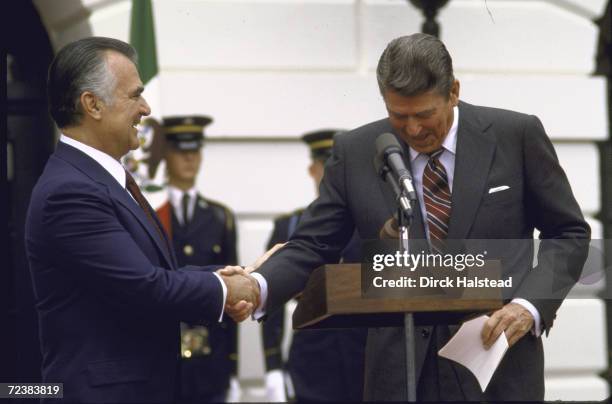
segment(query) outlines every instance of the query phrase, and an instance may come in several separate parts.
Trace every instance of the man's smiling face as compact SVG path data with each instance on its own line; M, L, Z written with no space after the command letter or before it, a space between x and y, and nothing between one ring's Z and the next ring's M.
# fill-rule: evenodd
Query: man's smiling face
M115 87L110 105L104 105L103 117L104 135L107 148L112 156L118 159L129 152L139 147L138 131L136 127L142 117L150 115L150 108L146 101L141 95L144 89L137 70L133 62L120 53L109 51L106 57L107 66L115 79Z

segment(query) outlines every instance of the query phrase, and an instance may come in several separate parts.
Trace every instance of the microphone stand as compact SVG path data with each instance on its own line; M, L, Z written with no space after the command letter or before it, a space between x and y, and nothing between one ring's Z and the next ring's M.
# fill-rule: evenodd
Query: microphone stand
M398 209L397 213L399 228L399 252L409 251L409 232L413 217L413 212L409 198L402 190L386 164L380 167L380 174L385 182L389 183L395 194L398 205ZM406 355L406 373L407 397L409 402L416 402L417 379L416 374L416 351L415 346L416 340L415 335L415 331L414 315L409 312L404 312L404 331Z
M415 348L416 340L415 336L416 332L413 312L404 312L404 331L406 355L406 372L407 394L407 401L412 402L416 402L417 379L416 370L416 350ZM406 211L402 211L401 207L398 207L399 229L399 252L408 251L409 230L412 219L412 210L409 217L406 213Z

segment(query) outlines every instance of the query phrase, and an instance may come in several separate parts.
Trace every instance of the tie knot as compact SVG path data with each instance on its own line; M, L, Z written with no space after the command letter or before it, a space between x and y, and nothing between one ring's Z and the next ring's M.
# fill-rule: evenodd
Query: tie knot
M437 150L428 154L430 159L436 159L444 152L444 148L441 148Z

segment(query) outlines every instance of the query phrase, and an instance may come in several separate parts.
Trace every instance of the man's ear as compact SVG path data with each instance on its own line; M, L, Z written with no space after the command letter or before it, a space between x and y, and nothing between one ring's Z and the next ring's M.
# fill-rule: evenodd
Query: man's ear
M316 172L315 163L313 162L309 165L308 170L309 174L314 180L316 177Z
M102 116L102 111L104 107L104 103L93 93L88 91L84 91L80 97L80 101L84 114L89 116L95 120L100 120Z
M450 95L451 103L453 106L457 106L459 101L460 86L460 82L459 81L455 79L452 85Z

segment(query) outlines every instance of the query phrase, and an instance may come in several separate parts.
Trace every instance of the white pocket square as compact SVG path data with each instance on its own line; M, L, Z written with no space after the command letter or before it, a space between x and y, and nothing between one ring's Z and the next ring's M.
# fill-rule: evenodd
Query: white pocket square
M489 189L488 194L490 194L506 190L510 188L510 187L506 185L501 185L503 186L494 187Z

